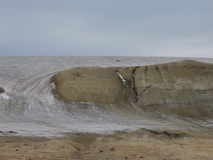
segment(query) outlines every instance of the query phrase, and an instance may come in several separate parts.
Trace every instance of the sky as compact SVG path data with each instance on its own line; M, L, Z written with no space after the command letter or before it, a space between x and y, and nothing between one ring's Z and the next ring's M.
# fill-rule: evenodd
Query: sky
M147 56L170 57L200 57L213 58L213 0L0 0L0 56Z

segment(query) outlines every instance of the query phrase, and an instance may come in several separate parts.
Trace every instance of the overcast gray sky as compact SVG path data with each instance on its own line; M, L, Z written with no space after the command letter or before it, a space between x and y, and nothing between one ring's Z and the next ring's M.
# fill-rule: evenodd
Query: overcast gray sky
M159 56L182 57L213 57L213 0L0 0L0 56L22 55L29 56L42 55L49 56L51 55L78 56Z

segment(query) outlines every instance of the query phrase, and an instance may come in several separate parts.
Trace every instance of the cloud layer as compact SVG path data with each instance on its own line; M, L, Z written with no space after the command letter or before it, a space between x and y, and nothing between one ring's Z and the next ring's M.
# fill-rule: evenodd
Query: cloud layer
M213 57L213 23L212 19L213 15L213 1L209 0L202 1L200 0L176 0L172 1L168 0L136 0L132 1L126 0L109 0L105 1L95 0L80 0L76 1L64 0L34 0L30 1L26 0L0 0L0 55L6 56L15 55L42 55L91 56L162 56L185 57Z

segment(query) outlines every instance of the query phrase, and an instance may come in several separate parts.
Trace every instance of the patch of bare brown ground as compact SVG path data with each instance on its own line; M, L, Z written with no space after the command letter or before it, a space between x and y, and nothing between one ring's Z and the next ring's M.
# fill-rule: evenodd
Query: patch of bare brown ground
M124 132L116 132L110 135L82 134L67 134L65 137L56 139L38 138L26 138L20 137L0 136L0 160L36 160L40 159L45 160L112 160L181 160L213 160L213 136L212 132L202 131L204 132L191 132L193 131L183 132L152 131L150 130L142 129L137 131L128 133Z

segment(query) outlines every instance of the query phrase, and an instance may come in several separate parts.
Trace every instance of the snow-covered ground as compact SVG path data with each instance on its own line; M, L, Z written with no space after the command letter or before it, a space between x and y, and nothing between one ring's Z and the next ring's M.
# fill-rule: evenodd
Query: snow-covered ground
M209 63L213 63L213 59L180 58L138 57L0 57L0 87L4 88L6 92L4 93L0 93L0 131L0 135L10 134L9 131L14 131L13 135L24 136L59 136L67 132L111 133L116 130L133 130L141 128L156 129L164 130L165 129L191 129L195 128L199 125L202 126L203 122L183 121L174 116L170 117L163 115L155 117L155 114L149 113L145 113L134 106L128 106L121 109L113 105L108 106L104 105L96 105L93 103L67 103L59 101L52 92L52 88L54 88L51 79L53 75L62 70L74 67L86 67L95 66L104 67L127 66L139 66L164 63L186 59L196 60ZM203 127L212 126L212 121L207 121Z

